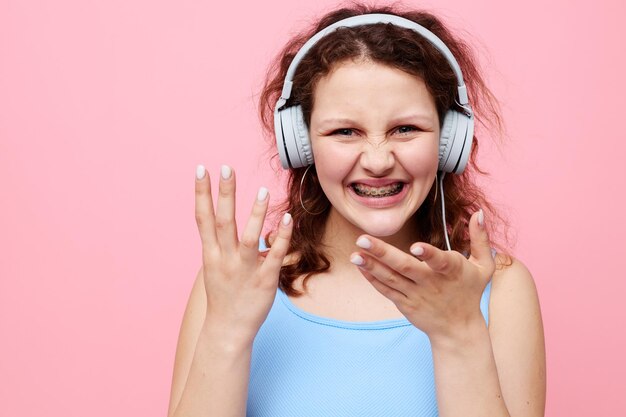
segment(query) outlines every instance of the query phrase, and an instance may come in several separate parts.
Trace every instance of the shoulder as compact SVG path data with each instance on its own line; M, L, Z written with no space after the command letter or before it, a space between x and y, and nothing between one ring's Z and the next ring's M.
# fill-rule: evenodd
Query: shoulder
M538 307L538 295L534 278L527 266L519 259L513 256L496 253L495 259L496 263L496 269L492 277L492 293L490 299L490 312L493 303L493 307L497 310L501 308L523 307L530 308L534 308Z
M489 306L490 316L489 329L495 333L504 331L507 327L515 324L515 322L528 321L530 314L534 316L532 321L536 324L540 320L540 311L539 298L534 278L527 266L519 259L513 256L497 253L495 257L496 269L492 277L492 285Z
M505 279L510 279L510 277L514 277L513 279L532 281L533 279L528 267L518 258L513 255L503 254L492 249L495 253L496 270L493 277L500 280Z
M522 261L512 256L508 257L498 253L496 257L496 270L492 278L492 290L489 303L489 330L496 366L500 375L500 381L511 415L541 415L545 406L546 367L545 362L545 343L539 298L533 275Z

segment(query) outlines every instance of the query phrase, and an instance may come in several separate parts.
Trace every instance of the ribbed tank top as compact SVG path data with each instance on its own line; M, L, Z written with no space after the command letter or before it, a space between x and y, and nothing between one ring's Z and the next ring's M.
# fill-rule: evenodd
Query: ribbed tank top
M438 416L431 345L428 336L405 318L365 322L346 321L323 317L308 313L295 306L284 292L279 288L270 311L253 342L247 403L247 417L315 417L346 416L372 417L376 416L415 417ZM481 297L480 309L488 325L488 307L491 285L490 279Z

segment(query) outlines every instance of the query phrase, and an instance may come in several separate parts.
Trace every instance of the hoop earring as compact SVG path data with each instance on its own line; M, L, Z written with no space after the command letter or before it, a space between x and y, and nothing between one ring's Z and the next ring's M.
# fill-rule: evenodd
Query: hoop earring
M302 196L302 187L304 179L308 171L313 165L314 164L310 164L306 169L303 175L300 183L299 192L299 197L302 208L308 213L312 215L318 215L322 213L326 210L326 208L321 211L317 213L312 213L306 209L303 203Z

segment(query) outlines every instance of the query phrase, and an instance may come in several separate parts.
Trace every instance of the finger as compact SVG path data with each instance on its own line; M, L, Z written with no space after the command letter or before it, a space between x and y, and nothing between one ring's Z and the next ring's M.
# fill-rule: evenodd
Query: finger
M474 213L470 219L469 225L470 245L470 255L469 260L487 268L488 270L494 262L492 255L489 237L485 227L484 226L484 213L481 208L478 212Z
M266 257L260 270L262 275L270 275L278 277L281 268L285 257L289 248L293 227L293 221L289 213L285 213L282 219L279 223L277 236L270 249L265 256Z
M426 273L428 268L412 256L393 246L377 238L366 235L360 235L355 244L364 250L369 255L373 256L379 261L398 272L399 274L415 281L419 280L420 273Z
M264 261L266 257L270 250L271 244L274 240L276 235L276 231L270 231L269 235L271 235L269 237L265 236L263 236L263 249L259 249L258 254L257 261L257 265L261 265ZM268 242L270 242L269 244L268 246Z
M275 240L276 238L276 231L271 231L268 238L269 244L271 246Z
M233 169L227 165L222 165L219 185L219 189L215 222L216 232L220 247L225 253L234 253L238 245L238 240L237 229L235 219L235 202L236 182L235 173Z
M196 169L195 194L195 216L201 239L203 248L213 247L217 246L217 237L215 231L215 221L214 212L211 189L210 178L208 173L203 165L198 165Z
M444 275L448 275L461 268L462 262L465 258L462 254L456 251L445 251L424 242L420 242L412 245L409 251L416 256L426 264L434 271Z
M257 194L256 199L253 205L251 215L248 220L243 233L239 248L241 259L245 262L252 264L257 261L259 252L259 240L266 214L269 198L269 193L267 187L260 187Z
M378 281L390 289L385 291L384 295L396 302L399 302L407 298L407 295L417 284L413 281L399 274L394 270L383 264L376 259L365 254L357 253L353 253L349 259L353 264L357 265L362 274L374 285L374 281ZM379 291L381 287L376 287ZM374 280L370 279L372 276Z

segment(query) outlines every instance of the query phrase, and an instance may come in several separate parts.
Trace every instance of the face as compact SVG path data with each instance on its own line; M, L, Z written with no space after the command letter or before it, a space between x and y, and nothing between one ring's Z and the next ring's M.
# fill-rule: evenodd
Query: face
M317 174L322 188L331 204L331 220L346 222L366 233L379 237L397 235L421 205L433 185L438 165L439 123L435 102L421 78L381 64L369 62L349 63L339 65L316 84L309 131Z

